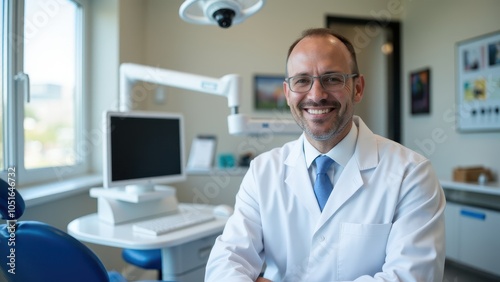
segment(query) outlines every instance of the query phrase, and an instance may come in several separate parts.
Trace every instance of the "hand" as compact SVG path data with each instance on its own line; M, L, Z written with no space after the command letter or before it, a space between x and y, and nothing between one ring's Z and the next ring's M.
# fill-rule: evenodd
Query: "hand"
M263 277L258 277L256 281L257 282L272 282L272 281Z

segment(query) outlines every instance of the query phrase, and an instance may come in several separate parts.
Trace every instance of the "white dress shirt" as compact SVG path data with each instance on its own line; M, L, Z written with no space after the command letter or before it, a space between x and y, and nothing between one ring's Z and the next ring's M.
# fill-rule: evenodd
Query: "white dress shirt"
M329 169L327 173L334 187L338 179L347 163L354 153L358 132L357 126L353 123L351 129L347 135L333 148L328 152L325 155L329 157L335 161ZM306 163L310 176L311 182L314 187L314 183L316 176L316 168L314 161L318 155L322 155L319 151L311 145L307 138L304 138L304 151Z

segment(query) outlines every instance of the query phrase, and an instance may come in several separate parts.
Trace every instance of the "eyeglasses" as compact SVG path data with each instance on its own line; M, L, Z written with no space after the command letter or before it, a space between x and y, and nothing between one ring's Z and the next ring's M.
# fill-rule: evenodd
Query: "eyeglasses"
M324 90L329 91L334 91L339 90L344 88L346 79L351 78L358 76L358 74L350 74L332 73L329 73L318 76L300 75L286 78L285 81L289 84L290 90L296 93L305 93L311 90L315 78L319 78L321 84Z

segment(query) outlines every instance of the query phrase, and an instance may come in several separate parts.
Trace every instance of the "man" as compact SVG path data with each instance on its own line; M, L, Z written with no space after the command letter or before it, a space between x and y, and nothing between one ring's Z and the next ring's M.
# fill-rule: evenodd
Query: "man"
M303 36L290 47L287 60L287 78L283 85L287 101L293 116L304 132L299 139L260 155L253 160L237 195L234 215L230 217L223 233L216 241L207 264L205 281L442 281L444 262L444 219L445 197L429 161L422 156L394 142L372 133L359 117L353 116L354 106L362 100L365 79L359 72L353 47L346 39L327 29L312 29L304 32ZM331 164L326 170L326 183L319 159L324 155L328 156Z

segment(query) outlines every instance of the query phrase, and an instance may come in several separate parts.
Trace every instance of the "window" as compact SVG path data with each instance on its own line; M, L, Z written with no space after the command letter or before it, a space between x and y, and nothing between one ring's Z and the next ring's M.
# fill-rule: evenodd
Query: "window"
M83 63L84 53L83 42L84 28L83 5L82 1L61 0L26 0L22 1L2 1L2 96L2 104L0 109L2 129L1 141L2 149L0 154L2 171L15 167L18 184L64 179L69 176L84 173L86 166L85 154L79 153L83 134Z

